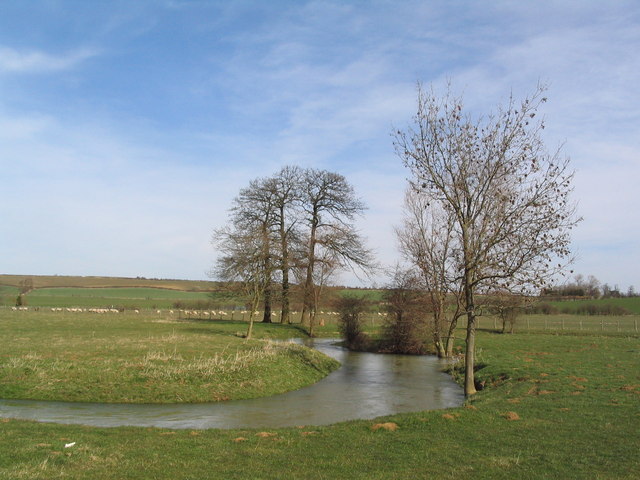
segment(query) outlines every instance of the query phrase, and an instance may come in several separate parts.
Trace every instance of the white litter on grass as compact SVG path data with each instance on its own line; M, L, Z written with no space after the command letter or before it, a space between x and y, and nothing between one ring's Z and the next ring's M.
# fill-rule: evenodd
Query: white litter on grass
M73 442L65 444L65 447L63 448L68 448L73 447L76 443L77 442Z

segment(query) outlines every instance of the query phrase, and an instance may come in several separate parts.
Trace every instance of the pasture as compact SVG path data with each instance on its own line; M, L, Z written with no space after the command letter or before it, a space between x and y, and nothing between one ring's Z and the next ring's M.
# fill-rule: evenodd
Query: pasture
M310 425L270 430L169 430L149 428L101 428L0 419L0 478L15 479L210 479L349 478L360 479L431 478L499 478L634 479L640 477L640 339L637 329L638 315L611 316L561 315L521 315L513 335L495 333L502 326L496 317L481 316L477 341L478 381L482 388L463 408L396 415L369 421L355 421L322 427ZM263 340L305 335L298 325L255 324L256 341L247 342L239 337L247 323L213 311L171 312L165 308L102 314L64 309L84 300L88 308L98 290L68 287L41 296L43 306L14 311L9 307L0 308L0 326L4 336L0 348L0 397L115 402L196 402L272 395L314 382L336 367L334 363L307 350L279 349ZM134 296L129 301L170 302L183 293L142 287L102 285L98 301L121 300L116 294ZM337 316L327 310L319 313L319 335L337 336ZM385 317L374 312L365 317L366 331L375 335ZM2 286L0 295L17 295L17 286ZM464 335L464 320L457 331L459 346ZM56 312L44 304L57 301ZM388 430L378 424L396 425Z
M75 307L90 307L103 308L110 307L132 309L139 309L146 308L153 309L162 308L167 309L173 307L176 302L193 303L199 302L204 303L213 301L212 293L185 291L167 289L143 287L103 287L89 288L57 287L55 288L39 288L26 295L28 305L32 306Z
M267 430L169 430L149 428L99 428L6 420L0 423L0 478L23 479L147 479L265 479L295 478L304 479L343 478L366 479L430 478L456 479L472 477L481 479L544 478L583 479L636 479L640 473L640 459L637 454L640 443L640 340L634 336L530 334L503 335L487 332L478 332L478 379L484 388L462 408L397 415L368 421L353 421L324 427L308 426ZM122 324L120 334L127 334L127 326ZM274 332L287 327L273 325ZM115 344L116 351L126 347Z
M246 341L238 336L245 329L244 324L223 321L211 322L180 320L167 312L163 315L149 311L138 314L133 312L100 314L88 312L15 311L0 308L3 341L0 345L0 398L12 398L96 402L146 403L202 402L267 396L298 388L315 382L337 367L336 362L308 348L288 343L277 343L260 340ZM300 336L300 331L293 327L257 325L257 337L264 339L283 339Z

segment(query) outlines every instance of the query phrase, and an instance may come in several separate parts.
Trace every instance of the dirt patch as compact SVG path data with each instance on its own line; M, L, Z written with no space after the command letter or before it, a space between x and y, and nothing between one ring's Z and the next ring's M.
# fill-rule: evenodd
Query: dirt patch
M628 391L634 391L640 389L640 385L626 385L622 387L621 386L621 390Z
M511 421L516 421L521 420L520 416L515 412L509 411L511 412L506 412L503 416L506 420Z

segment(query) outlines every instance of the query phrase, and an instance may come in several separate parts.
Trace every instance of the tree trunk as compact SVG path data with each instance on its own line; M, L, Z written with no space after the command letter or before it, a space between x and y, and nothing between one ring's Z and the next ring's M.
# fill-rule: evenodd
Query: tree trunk
M272 295L270 282L266 284L264 291L264 311L262 323L272 323Z
M282 292L282 302L281 319L281 323L291 323L290 310L290 304L289 295L290 289L288 275L288 270L283 269Z
M316 207L314 209L310 233L306 277L305 285L303 295L303 303L301 321L304 325L305 314L308 314L309 318L309 322L311 325L311 318L313 314L312 310L313 306L314 291L313 273L315 265L315 252L316 236L318 221L318 213Z
M281 323L291 323L290 312L290 302L289 295L290 291L289 284L289 261L287 237L284 218L285 213L284 204L280 208L280 226L279 224L281 247L281 253L282 293Z
M264 269L263 273L264 277L264 288L263 292L264 298L264 306L263 323L271 323L272 321L271 315L272 301L272 271L273 269L270 252L270 243L268 225L265 223L262 228L263 242Z
M468 312L468 322L466 339L465 362L465 375L464 390L465 396L470 396L476 393L474 373L475 361L475 316L472 312Z
M448 334L446 340L446 357L449 358L453 357L453 352L455 341L455 330L457 326L457 318L453 318L449 323Z
M465 373L464 392L467 397L473 395L477 392L475 386L474 370L475 364L475 344L476 322L474 299L473 294L472 277L470 269L466 267L464 278L465 305L467 314L467 329L466 338L465 361Z

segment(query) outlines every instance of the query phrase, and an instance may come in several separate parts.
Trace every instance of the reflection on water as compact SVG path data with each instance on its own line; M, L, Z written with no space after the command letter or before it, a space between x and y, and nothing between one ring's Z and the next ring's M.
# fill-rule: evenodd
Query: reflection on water
M343 366L318 383L302 389L272 397L205 404L142 405L47 402L20 400L0 400L0 417L8 417L60 423L79 424L107 427L128 425L191 429L220 428L269 428L303 425L324 425L352 419L363 419L399 413L461 406L464 398L461 388L453 382L449 376L441 371L443 364L436 357L387 355L350 352L336 345L334 340L320 339L307 344L341 361Z

